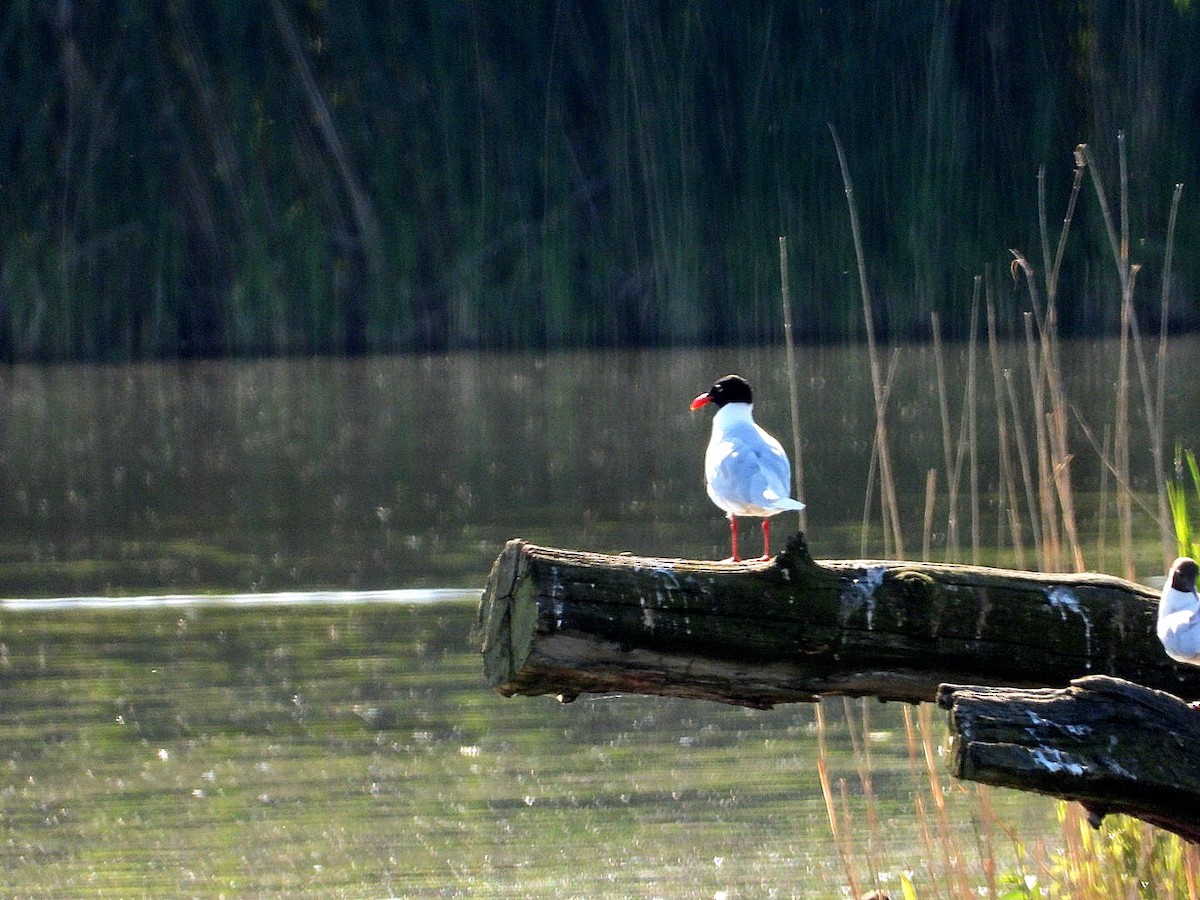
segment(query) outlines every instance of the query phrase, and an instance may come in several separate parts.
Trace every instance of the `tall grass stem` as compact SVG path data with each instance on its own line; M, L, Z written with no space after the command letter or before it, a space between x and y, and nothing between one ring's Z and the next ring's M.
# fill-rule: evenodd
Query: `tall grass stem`
M931 329L938 395L939 414L941 426L945 475L948 495L946 558L951 561L958 561L960 549L958 527L958 482L954 465L953 438L951 431L946 372L941 337L940 321L936 311L931 311Z
M997 425L997 439L1001 478L1001 497L1012 543L1015 564L1019 568L1024 568L1024 545L1019 504L1011 454L1005 386L997 339L995 307L990 278L985 293L989 354L991 363Z
M781 283L781 299L785 341L793 450L796 490L796 496L803 500L804 492L804 473L800 427L800 412L797 363L795 357L795 346L789 276L788 240L786 236L779 236L779 260ZM798 527L801 532L806 531L806 510L801 508L798 512Z
M852 181L843 149L836 129L831 122L829 126L840 166L847 203L858 272L865 328L867 337L869 366L875 402L875 438L879 448L879 464L881 495L884 511L885 529L890 528L892 540L897 556L904 557L903 541L889 446L886 417L886 401L881 368L877 352L871 297Z
M816 702L815 708L817 746L816 765L830 829L852 896L857 897L862 896L851 861L852 855L846 838L840 825L840 818L834 796L830 779L826 738L827 729L822 702Z

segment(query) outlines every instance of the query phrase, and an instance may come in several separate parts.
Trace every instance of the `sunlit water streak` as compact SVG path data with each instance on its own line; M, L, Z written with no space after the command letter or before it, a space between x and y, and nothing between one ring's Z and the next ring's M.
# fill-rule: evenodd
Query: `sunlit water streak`
M73 597L0 599L0 611L25 612L71 610L118 610L187 607L254 607L352 606L381 604L418 605L454 601L475 602L479 599L480 590L451 588L433 589L416 588L366 591L308 591L211 595L155 595L126 597L103 597L95 596Z

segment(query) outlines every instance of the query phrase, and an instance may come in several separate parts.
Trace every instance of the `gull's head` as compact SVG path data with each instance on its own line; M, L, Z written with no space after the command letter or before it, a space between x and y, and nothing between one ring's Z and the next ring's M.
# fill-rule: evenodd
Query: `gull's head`
M1195 560L1189 557L1180 557L1175 560L1171 567L1166 584L1176 591L1187 594L1195 594L1198 576L1200 576L1200 567Z
M714 405L719 409L728 404L735 403L752 404L752 393L749 383L740 375L732 374L723 377L716 381L708 391L696 397L690 404L690 409L694 411L710 403Z

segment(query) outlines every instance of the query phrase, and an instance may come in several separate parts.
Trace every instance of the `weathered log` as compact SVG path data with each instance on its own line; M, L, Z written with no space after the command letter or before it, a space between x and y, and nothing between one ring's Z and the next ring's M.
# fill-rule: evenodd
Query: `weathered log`
M772 561L733 563L604 555L542 547L511 540L493 566L479 608L478 631L487 683L504 695L556 694L568 700L584 692L632 692L708 699L754 707L814 699L823 694L863 695L912 702L936 699L938 686L945 682L1058 688L1085 674L1108 674L1191 698L1200 697L1200 671L1176 665L1165 655L1154 634L1156 595L1145 587L1105 575L1040 574L970 566L890 561L813 561L798 534L785 551Z
M1100 675L1073 680L1067 688L1023 690L943 685L937 702L948 710L954 746L951 765L956 777L986 784L1036 792L1083 804L1094 826L1109 812L1131 815L1171 831L1192 842L1200 844L1200 753L1200 713L1176 696Z

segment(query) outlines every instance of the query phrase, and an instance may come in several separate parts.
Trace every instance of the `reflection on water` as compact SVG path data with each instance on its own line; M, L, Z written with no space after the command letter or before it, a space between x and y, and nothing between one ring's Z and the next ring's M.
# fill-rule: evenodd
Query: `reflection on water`
M478 585L506 539L516 536L556 545L653 555L714 557L723 553L726 525L701 488L701 460L711 417L687 411L688 400L726 371L739 370L756 384L756 417L790 446L783 354L775 349L707 350L181 363L109 367L7 367L0 377L0 596L37 596L379 589ZM801 412L810 544L822 556L857 556L873 433L873 403L861 348L806 348L800 355ZM926 471L943 461L935 367L928 347L901 348L890 403L892 445L909 552L919 549ZM1064 369L1074 410L1098 437L1111 418L1115 348L1091 341L1064 347ZM995 427L989 388L979 388L978 421L984 543L992 543L997 529ZM1200 446L1200 427L1192 414L1200 387L1173 365L1167 438ZM1102 473L1096 454L1076 426L1074 473L1087 516ZM949 347L947 363L952 420L957 434L966 364L965 347ZM1135 486L1148 489L1151 475L1140 419L1132 435ZM1023 346L1005 347L1003 359L1019 386L1025 371ZM934 551L945 544L944 511L935 521ZM1175 342L1172 352L1183 360L1196 348L1192 340ZM985 353L977 381L991 387Z
M757 419L789 444L782 354L774 350L723 350L5 368L0 371L0 591L0 610L0 893L25 896L222 894L461 896L833 896L842 879L814 769L813 709L798 705L765 712L646 697L502 700L482 688L479 660L467 643L472 603L446 601L478 590L505 540L517 536L559 546L677 556L723 556L727 527L702 490L701 463L710 417L689 414L687 402L719 375L738 370L757 386ZM860 349L814 348L801 353L802 420L810 544L819 556L857 556L873 426L873 402ZM943 456L932 353L916 346L900 350L889 414L908 548L919 547L926 474ZM871 712L872 785L881 826L869 850L885 869L913 869L924 853L913 810L924 764L911 761L899 710L886 705ZM1080 419L1099 435L1111 414L1115 352L1105 343L1064 347L1066 386ZM1097 457L1077 428L1074 470L1089 563L1107 569ZM994 415L985 389L977 406L982 534L999 534ZM1173 365L1167 438L1199 447L1195 386ZM1038 798L1004 794L994 804L1028 842L1053 832L1051 804ZM838 703L829 704L833 777L851 804L863 799ZM948 347L952 416L958 422L967 351ZM1134 422L1134 486L1151 486L1142 422ZM1156 532L1140 522L1138 556L1149 576L1159 568ZM1006 347L1004 364L1020 379L1025 348ZM969 802L952 821L977 830ZM1178 341L1172 352L1186 359L1195 342ZM944 527L935 527L934 556L945 546Z

